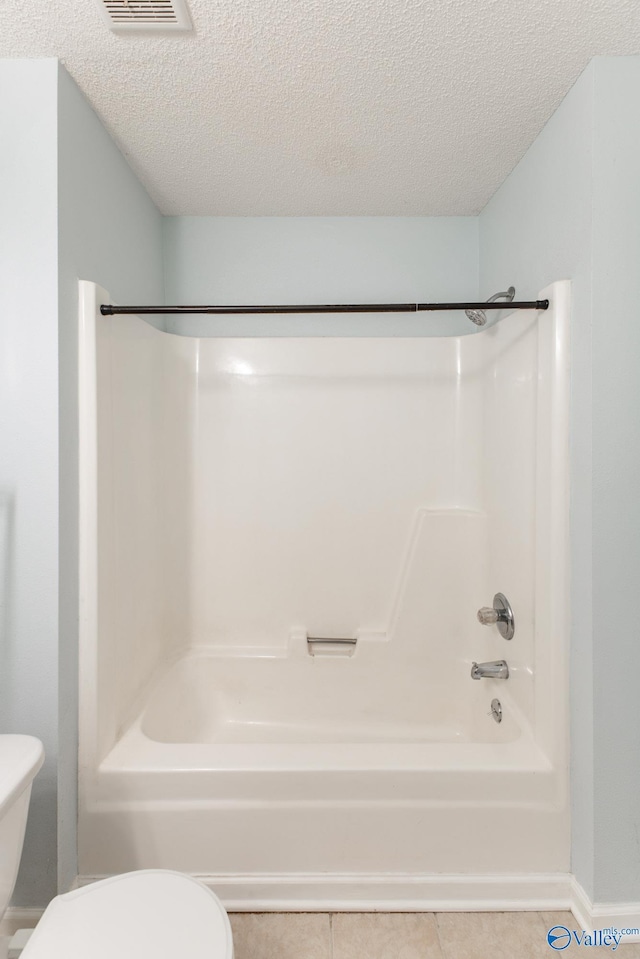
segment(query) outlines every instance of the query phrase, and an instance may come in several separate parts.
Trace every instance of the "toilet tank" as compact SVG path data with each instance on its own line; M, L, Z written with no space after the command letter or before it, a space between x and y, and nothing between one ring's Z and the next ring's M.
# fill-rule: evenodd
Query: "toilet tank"
M18 735L0 735L0 920L9 902L15 885L22 849L33 780L44 760L44 750L41 742L34 737Z

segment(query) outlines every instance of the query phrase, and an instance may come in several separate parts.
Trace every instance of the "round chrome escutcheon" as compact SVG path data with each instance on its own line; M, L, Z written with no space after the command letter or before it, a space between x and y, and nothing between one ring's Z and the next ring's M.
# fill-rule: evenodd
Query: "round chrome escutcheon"
M493 605L498 614L498 618L497 627L502 637L507 640L511 640L514 634L515 628L514 616L509 602L503 593L497 593L494 597Z

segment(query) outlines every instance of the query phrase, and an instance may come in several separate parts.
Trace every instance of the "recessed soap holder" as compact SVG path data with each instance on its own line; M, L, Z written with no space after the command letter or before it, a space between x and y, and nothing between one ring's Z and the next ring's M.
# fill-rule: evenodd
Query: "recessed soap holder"
M320 625L318 634L310 633L303 627L296 626L290 630L289 637L288 655L293 658L305 657L309 656L321 658L327 657L342 658L350 658L356 655L377 656L376 650L389 642L390 637L386 631L374 630L366 628L356 628L352 635L347 635L347 629L340 635L337 630L334 636L326 634ZM326 629L329 634L331 629Z
M343 656L351 656L355 650L357 643L357 637L325 637L307 636L306 640L308 653L313 656L320 655Z

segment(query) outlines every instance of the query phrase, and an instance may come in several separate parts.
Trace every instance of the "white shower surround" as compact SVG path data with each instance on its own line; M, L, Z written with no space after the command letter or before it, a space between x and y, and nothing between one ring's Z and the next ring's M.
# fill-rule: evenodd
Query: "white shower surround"
M81 283L80 362L81 456L81 622L79 882L135 868L170 867L203 877L232 909L407 909L534 908L569 904L568 715L568 281L539 293L552 301L548 312L514 312L491 328L466 337L395 339L198 339L161 333L136 317L101 318L96 307L111 298L91 283ZM516 635L510 643L476 621L475 610L504 591L516 612ZM355 652L309 656L305 635L358 635ZM471 660L508 660L509 681L471 681ZM497 726L488 713L493 696L501 699L506 719Z

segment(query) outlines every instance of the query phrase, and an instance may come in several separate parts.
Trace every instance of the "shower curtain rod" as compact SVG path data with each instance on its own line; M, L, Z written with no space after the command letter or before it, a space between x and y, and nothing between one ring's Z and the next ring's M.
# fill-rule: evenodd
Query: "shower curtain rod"
M165 306L118 306L110 304L100 305L100 313L104 316L127 314L229 314L233 315L252 314L302 314L325 313L386 313L435 311L498 310L530 309L547 310L549 306L549 299L544 300L501 302L423 303L358 304L292 305L243 306L187 305Z

